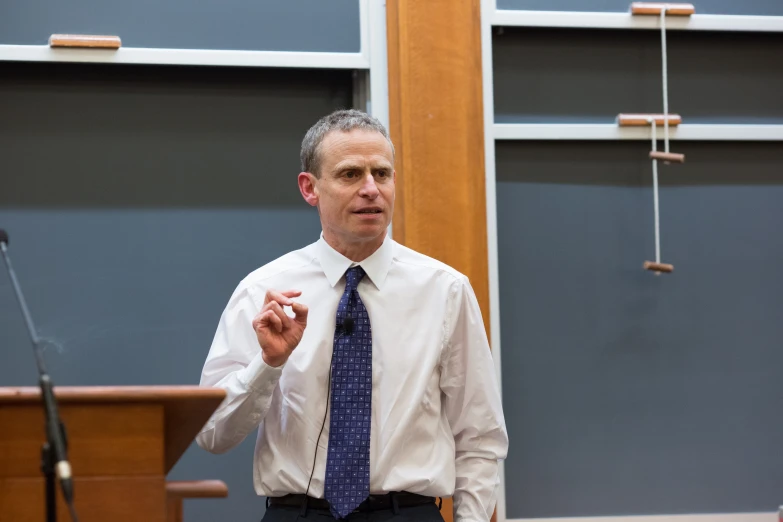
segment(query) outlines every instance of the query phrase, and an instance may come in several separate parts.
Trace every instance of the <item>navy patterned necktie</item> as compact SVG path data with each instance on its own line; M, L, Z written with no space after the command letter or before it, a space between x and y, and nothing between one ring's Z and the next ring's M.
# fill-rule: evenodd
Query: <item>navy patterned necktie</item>
M335 518L344 518L369 496L370 468L370 434L372 379L372 338L369 317L357 290L357 286L366 273L361 267L357 266L346 270L346 288L338 306L332 364L330 426L325 485L325 497ZM345 317L353 318L353 327L343 328Z

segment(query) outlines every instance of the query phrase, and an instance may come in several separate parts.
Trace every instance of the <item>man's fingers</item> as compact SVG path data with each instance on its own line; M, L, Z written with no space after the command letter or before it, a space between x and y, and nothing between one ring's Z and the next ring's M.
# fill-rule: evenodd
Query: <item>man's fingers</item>
M273 301L264 306L264 311L268 310L273 312L277 316L281 323L284 328L289 328L291 324L291 319L285 312L280 304L275 301Z
M299 303L293 303L292 310L295 314L294 321L295 321L304 327L307 323L308 311L309 311L307 306Z
M273 301L278 303L282 306L290 306L293 304L292 297L297 297L301 295L301 291L293 290L288 290L283 292L279 292L275 290L268 290L265 297L265 305Z
M281 320L276 313L272 310L268 310L262 314L259 319L257 330L264 327L264 326L268 326L277 332L282 332L283 328L283 324Z
M301 295L301 291L297 290L288 290L284 291L268 290L265 297L265 304L261 312L263 318L267 313L272 314L276 319L266 319L266 324L272 325L277 332L281 332L285 329L292 327L291 317L283 310L283 306L290 306L295 315L293 319L296 323L304 327L307 322L308 308L304 305L295 302L291 299Z

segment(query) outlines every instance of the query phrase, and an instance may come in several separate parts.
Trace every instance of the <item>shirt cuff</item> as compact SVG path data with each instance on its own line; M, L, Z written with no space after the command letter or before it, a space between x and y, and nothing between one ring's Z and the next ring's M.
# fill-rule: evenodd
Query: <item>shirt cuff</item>
M271 394L278 382L286 363L278 367L270 367L263 359L263 354L260 350L256 356L247 367L240 371L238 377L240 382L249 388L261 394Z

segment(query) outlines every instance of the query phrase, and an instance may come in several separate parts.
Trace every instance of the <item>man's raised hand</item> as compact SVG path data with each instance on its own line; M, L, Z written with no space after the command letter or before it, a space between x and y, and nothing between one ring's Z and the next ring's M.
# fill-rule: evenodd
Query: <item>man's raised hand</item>
M262 350L264 362L269 366L278 367L285 363L290 355L300 342L307 323L308 307L294 301L291 299L301 295L300 291L290 290L281 292L269 289L266 294L263 308L254 319L252 323ZM284 311L283 306L291 306L295 317L291 318Z

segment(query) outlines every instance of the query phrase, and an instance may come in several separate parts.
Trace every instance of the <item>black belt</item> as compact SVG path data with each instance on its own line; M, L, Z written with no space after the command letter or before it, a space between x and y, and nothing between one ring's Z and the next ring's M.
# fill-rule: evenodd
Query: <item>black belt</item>
M392 509L416 506L435 503L435 498L406 492L393 492L391 493L376 495L371 495L357 507L355 511L372 511ZM328 500L316 498L302 494L290 494L280 497L268 497L267 506L281 506L302 508L303 510L312 509L329 510L330 506Z

